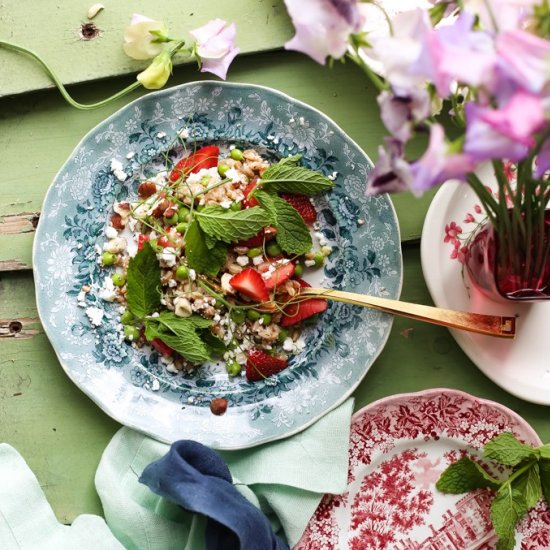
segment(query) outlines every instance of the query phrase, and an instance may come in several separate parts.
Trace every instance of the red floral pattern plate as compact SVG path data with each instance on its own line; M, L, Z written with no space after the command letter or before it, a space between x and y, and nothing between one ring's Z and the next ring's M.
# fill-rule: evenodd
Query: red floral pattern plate
M489 519L490 491L481 490L463 495L446 495L438 492L434 485L442 471L452 462L467 454L483 462L480 450L487 441L503 431L511 431L523 441L534 446L542 444L537 435L525 420L504 406L454 390L435 389L419 393L397 395L380 400L358 411L352 418L349 458L348 488L343 495L325 495L295 550L387 550L455 550L494 549L496 543ZM524 519L518 527L516 548L521 550L550 549L550 510L542 500Z

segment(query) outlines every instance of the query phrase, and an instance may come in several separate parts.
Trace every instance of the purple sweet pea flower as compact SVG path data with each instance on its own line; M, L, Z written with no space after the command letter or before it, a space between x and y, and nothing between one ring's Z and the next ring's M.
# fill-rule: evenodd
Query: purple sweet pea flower
M216 75L221 79L225 80L229 66L241 49L235 46L236 28L233 23L229 25L223 19L215 19L210 21L206 25L189 32L197 40L197 53L202 62L201 72L209 72Z
M386 148L379 146L379 158L373 170L368 176L366 195L371 196L390 192L400 192L408 189L412 179L410 171L410 166L404 158L404 149L403 144L394 138L385 137Z
M423 156L417 161L411 164L411 171L412 179L410 183L410 189L415 195L420 195L427 190L450 179L464 179L467 173L475 169L476 163L470 156L460 153L453 153L449 154L449 147L445 140L445 134L442 126L438 124L434 124L431 128L429 145Z
M463 8L478 15L481 25L486 30L498 32L503 32L519 28L524 21L532 12L533 6L540 3L540 0L463 0Z
M430 115L431 102L428 92L423 88L416 88L407 93L384 91L379 95L377 99L380 109L381 117L386 127L395 138L402 142L407 142L411 135L413 124L423 120Z
M341 58L346 52L350 35L361 30L362 18L358 9L356 0L284 0L296 31L295 36L284 45L286 49L305 53L320 64L324 65L327 57Z
M542 147L536 159L536 164L534 172L534 178L541 178L550 168L550 140L547 140Z
M511 133L506 126L511 124L516 132L516 129L513 122L507 120L506 114L492 115L493 109L468 102L465 107L467 125L464 152L477 161L503 158L513 161L524 159L528 152L528 146L498 131L504 129ZM519 135L521 128L516 128Z
M496 40L497 51L500 57L500 68L506 73L520 86L534 93L540 93L550 79L550 42L527 32L518 30L500 34Z

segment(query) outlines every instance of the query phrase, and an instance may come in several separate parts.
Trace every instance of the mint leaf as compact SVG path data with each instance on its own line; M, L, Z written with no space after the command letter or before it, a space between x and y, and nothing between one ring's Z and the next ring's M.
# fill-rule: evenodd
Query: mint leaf
M197 221L193 220L189 226L186 234L185 245L186 258L190 267L198 272L216 276L226 260L227 254L227 247L224 243L218 242L210 249L207 244L206 238Z
M466 457L465 457L450 465L442 474L436 484L436 488L444 493L458 494L480 488L486 488L497 489L502 483L491 476L476 462Z
M227 347L221 339L217 337L208 329L204 329L200 331L201 338L208 348L211 354L215 354L220 356L227 351Z
M550 444L546 444L538 448L541 457L543 458L550 459Z
M142 249L129 261L127 272L127 288L126 297L129 309L137 318L142 318L158 309L161 304L161 271L159 262L154 251L149 242L145 242Z
M550 504L550 461L543 459L539 461L539 471L541 480L542 492L546 501L549 506Z
M301 159L303 155L299 154L295 154L290 156L284 157L279 160L277 164L280 166L281 165L297 165L298 163Z
M271 195L261 191L256 191L255 197L271 216L271 223L277 228L276 240L280 247L289 254L302 255L312 249L312 239L308 228L301 216L290 204L277 196Z
M518 441L516 437L510 432L505 432L495 437L485 445L483 453L487 458L492 459L505 465L515 466L525 459L536 457L540 454L538 450L528 446Z
M256 235L261 229L270 223L270 219L267 213L262 209L258 207L249 208L238 211L234 211L230 209L225 209L218 206L208 206L201 211L196 213L195 216L199 223L202 230L207 234L221 241L228 243L244 240Z
M284 192L297 194L314 195L321 192L331 190L335 183L320 173L301 166L296 166L297 159L291 157L282 160L278 163L271 166L264 172L261 178L262 187L267 191L278 193Z
M539 466L537 462L533 462L532 466L525 472L516 478L511 483L513 488L518 490L522 494L528 508L529 509L535 506L542 496L541 479L539 471Z
M491 505L491 519L495 532L500 538L496 549L503 550L513 550L515 545L515 528L517 524L527 512L528 508L524 498L518 490L512 488L508 482L501 487Z
M149 320L156 321L166 326L170 330L174 332L178 332L178 330L191 330L209 328L214 322L195 314L188 317L183 317L177 316L173 311L162 311L158 317L149 318Z

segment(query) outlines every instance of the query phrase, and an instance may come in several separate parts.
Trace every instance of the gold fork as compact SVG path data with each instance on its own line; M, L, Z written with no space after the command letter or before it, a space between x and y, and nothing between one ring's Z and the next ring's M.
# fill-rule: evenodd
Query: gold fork
M299 297L306 296L313 296L360 306L367 307L385 312L435 324L482 334L504 338L514 338L516 329L516 317L490 315L451 310L378 297L336 290L306 287L301 289Z

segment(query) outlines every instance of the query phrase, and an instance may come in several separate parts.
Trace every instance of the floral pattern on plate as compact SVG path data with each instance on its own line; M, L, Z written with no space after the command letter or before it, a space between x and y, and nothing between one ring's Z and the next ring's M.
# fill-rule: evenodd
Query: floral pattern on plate
M385 398L358 411L352 418L349 455L348 489L343 495L325 495L295 550L334 550L348 548L355 550L436 550L495 549L495 539L489 517L490 491L482 490L462 495L445 495L436 490L435 483L445 468L460 457L467 455L483 462L480 450L488 440L503 431L511 431L526 443L537 446L541 444L535 432L521 417L499 404L474 397L455 390L435 389L413 394L405 394ZM518 526L517 548L523 550L550 548L550 510L542 500Z
M371 162L353 141L327 117L310 107L276 91L249 85L214 82L192 83L149 94L120 110L86 135L60 171L47 194L36 236L33 256L38 307L41 320L64 369L74 382L109 414L122 423L166 442L189 437L216 448L237 449L283 437L301 430L347 398L363 378L388 339L392 316L355 306L333 303L319 321L305 332L306 348L283 373L254 384L243 379L229 379L222 364L205 364L194 376L168 372L156 354L134 349L121 341L116 307L102 302L97 292L107 274L97 263L96 246L103 243L105 226L113 201L135 197L138 180L158 172L178 134L191 143L209 142L255 147L274 158L300 153L304 164L335 179L336 187L329 195L315 199L321 230L334 251L323 271L309 278L313 284L396 298L400 295L402 269L399 231L392 204L387 197L366 198L364 189ZM224 396L230 403L224 416L214 418L208 406L212 397ZM102 324L94 330L84 312L89 306L103 309ZM85 297L86 308L78 308L76 297L84 285L93 288Z

